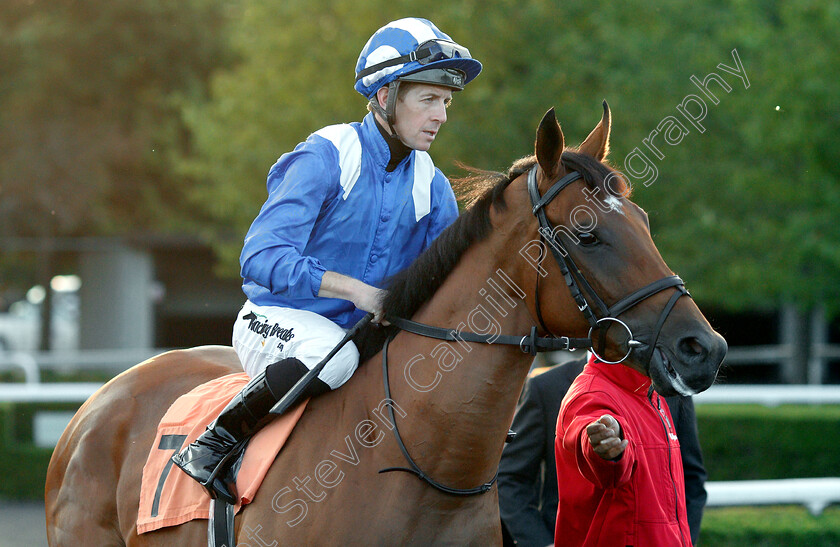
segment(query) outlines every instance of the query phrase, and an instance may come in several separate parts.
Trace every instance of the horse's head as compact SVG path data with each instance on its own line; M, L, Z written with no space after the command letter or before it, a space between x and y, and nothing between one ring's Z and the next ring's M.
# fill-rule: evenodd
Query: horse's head
M528 175L531 204L539 222L539 235L532 240L533 247L520 254L530 260L537 279L532 312L545 330L560 335L591 336L594 350L603 360L620 362L650 377L657 391L664 395L690 395L706 389L713 383L727 347L724 339L713 330L678 278L664 262L652 240L646 213L629 199L630 186L620 174L603 163L609 149L610 111L605 101L603 118L577 150L564 148L564 136L552 110L545 115L537 130L536 163ZM570 328L569 314L577 318Z

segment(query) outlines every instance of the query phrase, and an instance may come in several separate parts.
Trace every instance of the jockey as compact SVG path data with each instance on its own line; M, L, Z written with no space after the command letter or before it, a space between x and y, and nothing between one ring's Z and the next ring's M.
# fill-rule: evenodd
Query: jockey
M238 502L229 462L246 440L270 420L272 407L343 338L345 331L370 311L374 322L382 322L381 285L385 279L406 267L458 216L457 203L447 178L436 168L427 152L446 118L453 91L461 91L483 69L480 63L427 19L407 18L388 23L370 37L357 60L355 89L370 101L364 121L325 127L279 159L270 170L267 179L268 198L247 233L240 259L243 290L247 299L233 326L233 346L251 380L195 442L173 457L174 463L206 488L212 495L233 504ZM359 353L352 341L341 348L302 395L301 399L336 389L348 380L358 366Z

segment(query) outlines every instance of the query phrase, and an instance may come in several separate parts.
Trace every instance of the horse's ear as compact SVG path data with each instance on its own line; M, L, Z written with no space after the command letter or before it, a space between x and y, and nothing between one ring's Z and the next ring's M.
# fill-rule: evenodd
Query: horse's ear
M561 155L564 149L564 136L557 120L553 106L544 116L537 130L535 149L537 160L541 168L549 179L555 178L559 172Z
M601 162L609 153L609 141L611 121L610 109L605 99L603 105L604 111L602 119L580 146L579 151L593 157Z

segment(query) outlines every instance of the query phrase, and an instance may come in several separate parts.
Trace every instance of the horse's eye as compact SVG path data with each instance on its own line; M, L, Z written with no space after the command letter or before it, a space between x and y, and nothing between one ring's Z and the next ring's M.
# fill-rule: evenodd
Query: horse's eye
M590 232L583 232L576 234L579 240L581 245L585 247L589 247L597 245L600 241L594 233Z

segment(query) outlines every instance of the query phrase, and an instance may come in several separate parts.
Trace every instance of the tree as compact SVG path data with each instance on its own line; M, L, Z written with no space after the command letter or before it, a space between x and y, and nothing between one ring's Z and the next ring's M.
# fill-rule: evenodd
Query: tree
M4 77L0 87L0 183L3 215L2 236L39 236L117 234L171 229L185 213L177 180L169 167L171 149L184 148L186 135L179 116L180 104L187 98L202 94L209 72L225 60L220 34L226 20L222 1L198 0L175 3L117 0L27 2L11 0L0 11L0 55Z
M691 132L678 146L670 147L660 165L660 178L648 188L638 187L637 198L652 211L656 240L669 262L689 279L695 296L724 308L773 307L781 300L795 301L804 309L822 302L832 313L840 312L840 233L833 224L840 211L840 169L837 162L840 147L834 138L840 125L833 103L840 92L840 71L835 56L840 43L835 29L840 17L837 4L803 0L791 2L738 3L724 2L680 10L690 31L668 40L668 54L676 54L674 97L659 108L660 116L679 115L674 108L690 93L705 99L708 110L703 133L686 123ZM731 85L731 92L712 82L708 86L720 102L716 105L688 79L693 75L702 80L713 71ZM734 67L737 54L749 79L749 85L719 67ZM676 10L668 14L667 21L679 20ZM657 126L653 119L645 132ZM640 146L644 133L633 144Z

